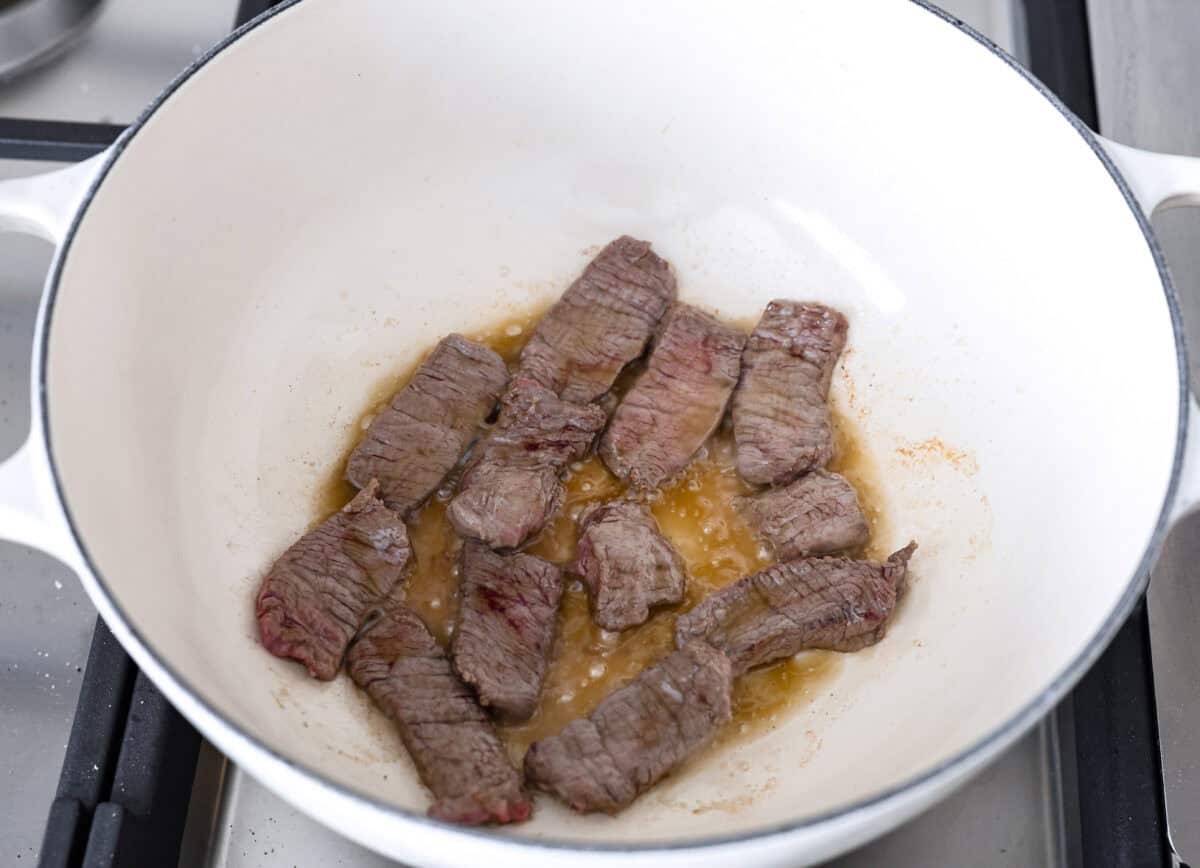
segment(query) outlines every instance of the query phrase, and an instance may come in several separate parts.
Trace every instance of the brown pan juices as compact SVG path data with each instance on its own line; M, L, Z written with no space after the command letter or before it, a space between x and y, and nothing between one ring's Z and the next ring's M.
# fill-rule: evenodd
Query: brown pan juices
M723 424L681 476L649 499L662 532L678 550L688 570L687 594L680 607L660 609L644 624L619 633L606 632L592 622L583 585L568 575L553 655L537 710L527 722L498 728L516 762L532 742L560 731L571 720L588 714L604 698L672 649L675 617L711 593L775 562L732 507L733 498L753 491L736 473L731 431ZM451 480L408 520L413 555L405 598L443 645L450 640L457 606L459 540L445 514L455 480ZM808 700L835 669L838 654L813 650L748 673L734 684L734 718L718 739L718 743L771 728L787 712ZM578 535L577 519L587 505L620 497L625 488L594 455L569 467L563 508L526 550L560 565L572 559ZM831 467L854 483L876 539L883 520L874 498L874 467L847 417L835 415L839 452ZM512 367L543 310L505 320L490 329L467 336L496 350ZM333 512L353 496L353 490L341 477L340 472L319 495L323 512ZM408 376L387 382L364 417L366 423ZM624 373L613 390L620 396L637 371ZM872 543L854 555L879 556Z

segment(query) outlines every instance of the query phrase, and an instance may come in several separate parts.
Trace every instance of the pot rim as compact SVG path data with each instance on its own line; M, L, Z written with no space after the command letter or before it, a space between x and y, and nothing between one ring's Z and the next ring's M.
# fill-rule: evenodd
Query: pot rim
M326 777L321 771L287 757L223 715L150 645L120 606L91 557L68 506L54 454L46 377L50 333L63 267L87 211L111 169L137 134L185 82L232 45L265 23L298 5L303 0L286 0L226 36L173 80L114 143L83 197L51 266L35 339L35 396L42 440L50 470L54 493L82 562L81 580L106 621L120 625L116 633L124 636L158 669L171 692L188 698L206 719L205 733L214 732L213 740L241 747L242 754L258 754L305 777L334 794L368 809L395 815L415 825L476 837L505 848L590 853L685 852L774 839L861 815L865 818L919 789L936 790L939 784L952 783L1000 752L1045 716L1094 663L1130 615L1149 578L1149 571L1169 529L1171 509L1179 487L1188 428L1189 369L1178 296L1153 231L1132 190L1096 137L1047 87L998 46L965 23L925 0L908 0L993 53L1047 100L1080 135L1108 172L1130 208L1152 254L1164 292L1174 337L1179 380L1176 440L1169 484L1153 532L1117 603L1083 650L1044 688L1018 712L951 757L884 790L825 812L747 832L675 842L610 843L510 837L484 829L457 826L396 806Z

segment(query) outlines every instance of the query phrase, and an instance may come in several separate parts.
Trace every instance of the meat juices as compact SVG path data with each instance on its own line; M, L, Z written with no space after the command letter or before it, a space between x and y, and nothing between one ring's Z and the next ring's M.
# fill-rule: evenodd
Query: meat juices
M450 648L455 667L464 680L475 687L482 704L490 707L510 722L526 721L536 708L553 643L563 586L559 567L530 554L497 554L479 542L467 541L461 554L459 615Z
M593 620L605 630L620 631L645 622L654 606L681 603L685 590L686 574L682 561L672 545L661 533L648 507L642 504L621 500L595 506L584 515L574 560L564 568L567 572L579 576L587 587Z
M834 437L827 399L832 373L846 342L848 326L842 313L819 304L772 300L748 339L742 358L741 380L730 403L739 475L751 484L781 484L808 470L824 467L834 455Z
M605 247L541 320L521 354L519 373L532 377L567 401L584 404L597 400L609 390L624 366L641 356L658 323L675 298L676 286L668 264L652 252L650 243L623 236Z
M516 822L529 818L532 806L493 726L467 686L454 673L446 655L418 616L402 605L391 601L379 618L365 628L348 652L347 665L352 678L395 723L422 781L436 798L428 813L439 820L469 825Z
M577 811L614 813L627 805L709 741L732 716L731 699L732 676L730 662L724 654L704 642L692 642L645 670L634 681L606 697L588 717L574 720L557 735L536 742L525 755L524 768L528 783L556 794Z
M339 670L348 645L368 609L389 594L401 580L411 552L405 524L377 498L377 483L372 480L341 510L301 537L278 559L264 578L256 602L256 613L262 645L275 656L301 661L314 678L331 681Z
M464 453L503 392L508 376L504 361L493 350L454 334L443 339L416 370L409 382L392 397L388 406L377 415L347 461L346 479L360 489L373 478L378 479L380 496L390 508L404 517L421 504L435 491Z
M807 555L827 554L859 546L867 542L870 531L853 486L842 476L825 471L813 471L780 488L768 489L754 495L737 498L733 503L738 512L773 551L777 559L786 561Z
M719 424L738 378L744 335L692 306L678 305L667 315L663 329L648 359L646 370L639 375L616 409L597 449L605 464L617 477L639 491L657 488L682 470Z
M255 606L262 642L271 653L303 662L314 677L331 680L344 660L355 683L392 719L433 801L430 816L459 824L514 823L530 817L532 803L508 753L530 743L522 767L530 783L560 797L577 811L616 813L677 768L732 719L732 681L752 669L812 648L852 652L881 640L906 586L914 542L879 563L823 555L865 544L870 530L853 485L825 469L836 449L827 393L849 328L843 315L821 304L773 300L749 337L677 299L672 268L644 242L624 235L604 248L529 334L510 382L507 367L525 329L508 327L493 349L455 334L442 339L371 424L348 459L345 478L361 490L347 506L291 545L264 577ZM694 562L693 584L716 590L687 613L650 621L656 607L682 603L689 581L682 557L661 531L645 495L677 478L718 427L728 407L732 423L686 493L669 489L659 514L686 552L702 525L706 558ZM580 517L573 559L563 567L519 550L541 533L566 498L565 467L589 455L598 438L597 455L616 480L591 461L570 484L570 501L590 504ZM570 601L565 656L551 668L567 572L587 586L591 621L577 598ZM770 714L782 682L766 671L744 680L750 716ZM534 548L557 562L568 556L575 511ZM781 562L726 587L729 563L749 564L765 556L764 542ZM411 520L421 565L406 589L404 571L413 554L404 520ZM461 468L457 490L449 503L424 504ZM612 658L609 632L597 643L595 624L603 631L629 630ZM652 347L628 389L621 372ZM662 656L663 632L673 621L675 650ZM497 422L476 442L498 400ZM427 625L450 636L444 649ZM428 608L426 623L409 605Z
M787 561L752 575L708 597L676 621L676 646L681 647L701 639L724 651L732 662L734 675L739 675L754 667L813 648L847 652L857 651L882 639L896 604L906 587L908 561L917 547L915 542L892 554L884 564L836 557Z
M494 549L517 548L543 528L562 502L563 488L559 475L567 464L585 456L605 422L605 412L596 405L578 405L562 400L529 377L516 377L502 401L499 419L487 438L478 444L460 483L459 492L450 503L447 514L456 531L463 537L481 540Z

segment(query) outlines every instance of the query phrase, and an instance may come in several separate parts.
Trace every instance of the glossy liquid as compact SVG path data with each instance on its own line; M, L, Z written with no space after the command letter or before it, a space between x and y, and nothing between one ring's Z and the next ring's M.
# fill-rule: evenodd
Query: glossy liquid
M589 713L606 696L673 649L674 619L708 594L774 563L770 553L758 542L732 506L733 498L751 492L735 471L732 434L723 425L678 480L649 498L659 527L679 551L689 574L685 601L678 609L662 608L643 624L620 633L605 632L592 622L583 585L568 575L553 655L538 708L528 722L499 728L516 762L532 742L558 732L571 720ZM453 492L452 480L408 521L414 555L405 598L443 644L451 638L457 605L458 555L461 545L446 517L446 505ZM718 743L773 727L787 711L810 698L821 682L835 671L838 654L814 650L741 676L734 688L734 719L718 739ZM577 518L588 504L620 496L625 488L594 455L569 467L563 508L527 551L561 565L572 558L577 538ZM874 505L874 465L858 444L849 419L837 417L839 457L832 467L855 483L875 538L883 518ZM507 321L473 338L489 345L510 363L514 363L541 311ZM345 503L354 492L340 479L331 481L321 501L331 511ZM387 402L398 383L389 380L365 421ZM862 554L881 556L870 543ZM617 392L633 378L631 374L618 383Z

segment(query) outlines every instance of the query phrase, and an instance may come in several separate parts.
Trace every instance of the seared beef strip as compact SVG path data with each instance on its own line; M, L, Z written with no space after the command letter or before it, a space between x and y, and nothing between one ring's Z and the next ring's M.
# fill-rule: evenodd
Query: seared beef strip
M605 412L596 405L579 405L564 401L529 377L516 377L504 397L496 426L477 447L460 483L459 492L449 505L448 517L459 534L501 549L517 547L541 530L560 505L564 492L559 474L568 463L584 457L605 421Z
M682 561L672 545L661 533L651 512L645 505L624 500L619 500L593 507L583 516L575 558L565 569L581 578L587 587L593 620L605 630L620 631L647 621L652 607L665 604L678 604L683 598L687 576Z
M443 339L415 372L409 382L392 397L389 405L377 415L348 460L346 478L360 489L374 477L380 481L380 495L389 508L404 516L422 504L438 487L475 438L479 428L503 392L508 376L504 361L489 348L454 334Z
M770 303L747 341L742 358L741 379L731 402L731 409L739 475L752 484L781 484L806 471L825 466L834 454L834 439L827 398L833 371L846 342L848 324L841 313L819 304L777 300Z
M435 800L428 812L432 817L459 824L508 823L528 819L532 806L492 724L467 686L455 675L443 650L417 615L401 604L390 601L377 619L365 628L348 652L347 663L352 678L398 726L399 732L424 784L432 791Z
M807 474L780 488L768 489L753 495L735 499L734 506L747 522L770 547L778 560L789 560L807 555L832 553L864 544L869 536L869 527L853 486L840 475L819 470Z
M465 681L475 686L481 702L512 722L527 720L536 708L553 644L563 586L560 568L530 554L498 554L480 542L466 541L462 551L460 571L460 596L458 619L450 648L456 668Z
M607 245L541 320L521 354L520 370L570 402L585 404L596 400L611 388L622 368L642 354L657 324L675 297L675 281L666 262L652 252L649 243L624 236Z
M676 621L676 643L679 648L702 638L725 652L731 659L735 676L749 669L811 648L853 652L881 640L889 619L906 586L908 561L917 545L912 542L881 564L835 557L799 560L782 563L746 578L707 597Z
M523 762L529 784L555 793L577 811L614 813L630 803L713 737L721 725L731 720L731 668L729 658L705 642L692 642L641 673L634 681L606 697L588 717L572 721L558 735L542 739L530 747Z
M262 644L274 655L303 662L312 676L322 680L332 680L340 667L347 647L368 609L391 591L401 579L411 551L405 524L377 498L378 484L373 480L340 511L303 536L283 553L264 578L255 606Z
M613 413L612 421L601 440L599 452L609 470L636 489L646 490L658 487L681 471L718 425L737 380L744 336L694 307L678 304L668 315L645 368Z

